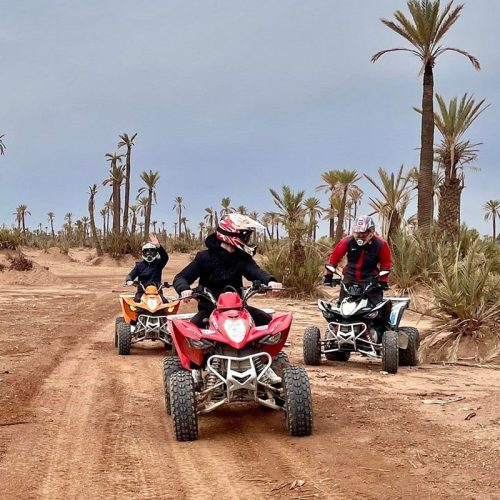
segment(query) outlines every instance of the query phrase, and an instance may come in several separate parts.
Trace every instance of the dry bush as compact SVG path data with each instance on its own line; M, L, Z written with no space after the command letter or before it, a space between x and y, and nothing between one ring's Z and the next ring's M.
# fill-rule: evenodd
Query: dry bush
M22 232L18 229L9 229L4 226L0 227L0 249L14 250L21 244L22 240Z
M28 271L32 270L33 266L33 262L27 258L20 252L15 255L10 255L7 257L10 263L10 269L17 271Z

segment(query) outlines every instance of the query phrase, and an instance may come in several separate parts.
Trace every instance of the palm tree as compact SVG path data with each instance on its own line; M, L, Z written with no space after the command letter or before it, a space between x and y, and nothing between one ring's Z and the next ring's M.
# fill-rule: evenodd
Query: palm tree
M188 221L186 217L182 217L181 221L180 222L184 227L184 232L186 239L190 240L190 236L189 231L187 227L187 223ZM182 226L179 226L179 235L181 234L181 230L180 227Z
M178 196L174 199L174 203L173 210L177 210L176 211L178 215L179 229L179 238L183 237L182 236L182 210L186 208L183 204L183 197L179 196Z
M16 221L18 225L18 229L22 228L22 232L25 233L26 231L26 226L25 224L26 220L26 216L31 214L28 210L28 206L24 204L20 204L16 209Z
M106 237L106 222L107 210L106 208L102 208L99 212L103 219L103 237Z
M493 228L492 235L494 242L496 239L496 217L500 218L500 200L489 200L483 205L483 209L485 212L484 219L485 221L492 220Z
M109 178L104 181L102 185L112 184L113 213L113 232L116 237L120 234L121 192L121 186L123 182L125 174L125 167L120 165L123 155L107 153L106 155L107 161L110 161L111 165L109 173Z
M103 253L100 241L98 237L95 221L95 196L97 193L98 188L96 184L91 185L93 186L89 186L89 193L88 208L90 219L90 225L92 236L96 250L98 256L102 256ZM101 215L103 215L102 212L101 210Z
M104 208L106 212L106 227L108 235L110 231L110 223L109 219L111 214L113 214L113 204L112 200L108 200L104 205Z
M47 219L50 224L51 230L52 238L55 238L55 233L53 224L54 222L55 216L54 212L50 212L47 214L48 218Z
M316 191L324 191L330 193L329 202L330 209L328 211L331 216L329 219L329 236L332 240L335 234L334 219L333 212L334 214L333 207L337 188L338 184L338 170L329 170L329 171L322 173L321 177L325 184L317 186Z
M247 215L247 211L248 211L246 207L242 205L240 205L235 209L236 213L239 213L243 215Z
M375 62L383 55L389 52L400 51L405 51L417 56L422 64L420 74L423 74L423 84L420 158L418 192L418 226L427 234L433 220L432 182L433 160L434 123L433 97L434 93L433 70L437 58L446 51L454 51L468 57L474 68L480 70L480 65L477 59L462 49L441 46L442 39L459 18L464 5L459 5L452 9L452 0L440 12L440 0L408 0L407 4L411 17L411 21L398 9L394 14L395 22L385 19L381 20L386 26L407 40L415 48L395 48L381 51L374 54L371 60Z
M151 223L151 224L153 227L153 232L156 233L156 227L157 221L153 220Z
M365 178L377 189L382 196L382 200L375 199L371 199L371 205L381 217L387 230L387 234L383 233L391 243L396 232L400 229L404 214L410 199L408 185L411 179L409 175L403 175L403 165L401 165L396 177L393 172L389 175L382 167L377 170L381 181L380 185L369 176L365 174Z
M200 244L203 240L203 238L205 227L205 226L204 222L200 222L198 223L199 231L199 238Z
M221 219L230 213L234 211L234 209L230 206L231 202L230 198L229 197L226 197L222 198L221 203L222 208L220 211L220 215Z
M293 256L291 265L295 268L303 266L305 259L305 251L302 242L302 238L306 231L306 225L304 220L305 214L305 209L303 204L305 191L301 190L295 193L291 190L289 186L283 185L281 194L270 188L270 192L274 200L275 205L279 208L279 217L284 225L292 244Z
M209 230L214 230L218 225L218 215L216 209L215 211L212 207L209 207L205 208L205 212L207 212L204 217L204 221L205 221L209 228Z
M85 244L87 236L87 231L90 219L86 216L82 216L81 219L82 227L83 239L83 243Z
M153 203L156 203L156 186L159 180L160 176L158 171L154 172L151 169L149 172L143 171L140 177L146 185L139 189L137 198L140 198L140 194L147 193L147 206L145 215L144 230L144 239L148 240L149 234L149 228L151 216L151 210Z
M6 148L5 144L3 140L4 136L4 134L0 134L0 155L4 155L5 153Z
M64 218L67 222L67 236L68 238L71 237L72 231L72 220L73 214L71 213L66 213L64 217Z
M468 141L463 140L463 135L480 114L490 105L484 106L484 99L477 103L466 92L458 104L457 98L452 98L447 106L442 97L436 94L436 98L439 108L439 112L434 114L435 124L442 136L441 144L436 148L436 155L440 165L443 169L444 173L442 182L439 188L440 196L438 219L438 226L440 231L447 234L450 238L457 240L460 224L460 200L464 182L464 166L468 165L477 158L477 144L472 144Z
M177 239L177 227L179 223L178 222L174 222L174 239Z
M345 169L337 172L338 182L338 188L341 195L341 201L335 237L335 242L339 242L342 237L344 232L344 222L347 199L349 192L354 189L358 189L355 183L361 179L356 170L349 171Z
M130 200L130 188L131 166L131 150L134 143L133 142L137 135L137 132L130 137L125 133L119 136L120 140L117 145L118 149L125 146L127 148L126 157L125 180L125 197L124 204L123 225L122 232L125 236L128 230L129 202Z
M314 241L316 240L316 233L318 222L317 224L317 219L321 217L323 210L320 205L320 199L313 197L308 197L304 202L304 206L306 210L307 215L309 219L308 224L308 237Z
M129 210L131 217L131 228L130 233L133 237L135 235L137 223L137 213L138 215L140 209L139 205L134 204L129 206Z

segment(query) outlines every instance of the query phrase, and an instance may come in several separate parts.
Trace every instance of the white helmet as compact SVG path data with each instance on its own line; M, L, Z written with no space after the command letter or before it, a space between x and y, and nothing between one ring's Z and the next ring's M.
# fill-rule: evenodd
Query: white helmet
M375 223L371 216L361 215L355 221L353 228L353 232L356 242L358 246L362 246L369 242L372 238L375 231Z
M144 260L149 263L153 262L155 260L160 258L159 252L158 251L155 245L151 243L146 243L142 246L141 251L143 259Z

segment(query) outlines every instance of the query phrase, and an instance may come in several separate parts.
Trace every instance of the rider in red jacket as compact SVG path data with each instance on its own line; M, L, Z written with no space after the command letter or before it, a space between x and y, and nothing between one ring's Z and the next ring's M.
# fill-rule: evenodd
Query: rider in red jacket
M343 270L343 280L346 285L357 283L366 283L375 279L379 280L380 287L367 295L369 299L374 305L383 299L383 290L388 290L388 275L378 277L381 270L390 271L392 262L391 251L387 242L375 233L375 224L372 217L363 215L356 219L353 229L353 234L342 239L333 249L329 259L330 264L337 267L342 258L347 254L347 263ZM324 277L324 284L332 284L332 273L327 271ZM345 297L345 291L341 287L339 302Z

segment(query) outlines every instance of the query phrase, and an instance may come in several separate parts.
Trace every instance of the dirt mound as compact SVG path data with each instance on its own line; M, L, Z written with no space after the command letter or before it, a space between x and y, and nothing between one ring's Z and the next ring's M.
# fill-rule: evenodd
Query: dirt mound
M4 269L0 273L0 286L25 285L42 285L64 283L64 281L50 272L46 267L40 265L35 262L32 262L32 269L28 271L17 271L10 269L10 263L9 256L13 252L3 251L0 254L0 269Z
M115 259L107 255L99 257L96 257L90 260L88 263L93 266L112 267L133 267L136 261L136 259L131 255L126 255L118 259Z

